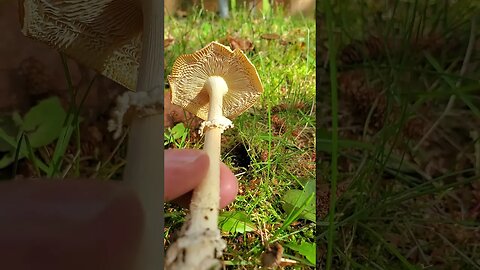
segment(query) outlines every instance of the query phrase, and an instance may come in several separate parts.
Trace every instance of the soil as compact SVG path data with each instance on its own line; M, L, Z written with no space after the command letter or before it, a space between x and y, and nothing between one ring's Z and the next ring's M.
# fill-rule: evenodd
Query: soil
M354 41L339 50L338 88L339 106L339 139L363 142L376 146L385 138L378 134L386 134L385 148L392 150L392 154L402 157L403 161L413 165L414 169L397 168L393 174L378 169L380 187L395 186L396 172L417 180L416 184L437 181L445 184L461 182L468 178L479 177L478 169L475 164L474 133L478 137L479 118L458 99L451 111L430 135L422 139L445 109L449 98L428 100L401 121L403 103L413 104L416 100L392 101L387 85L382 84L382 80L375 80L378 73L371 72L365 63L382 62L387 56L386 47L390 54L401 53L399 48L394 47L395 41L385 42L373 36L361 41ZM436 195L424 196L405 202L405 207L409 207L412 215L427 214L440 219L448 216L452 221L459 222L463 220L478 221L480 214L480 202L478 180L450 191L448 196L441 197ZM415 66L422 67L423 52L427 51L437 59L441 59L440 55L448 55L449 59L458 59L465 51L468 37L458 33L447 40L434 36L428 37L412 42L411 53L419 55ZM362 157L362 151L342 147L338 161L339 181L337 192L341 206L352 199L348 196L356 196L355 191L348 188L359 165L358 157ZM443 269L450 269L461 264L452 263L444 259L456 252L446 246L444 241L427 229L418 229L413 237L432 244L434 248L425 254L431 258L431 263ZM465 227L450 224L433 225L431 231L448 236L448 240L461 249L478 244L479 230L470 230ZM320 175L324 169L328 174L319 178L320 184L317 190L317 212L321 219L325 219L329 209L329 169L330 153L319 152ZM416 84L419 75L413 71L401 70L395 75L405 87L399 90L403 98L417 95L408 93L413 89L421 91L423 85ZM328 68L323 61L320 68L320 89L330 89ZM321 113L325 115L318 125L319 129L330 130L331 113L328 102ZM398 233L398 241L393 242L397 248L410 248L416 244ZM472 60L468 70L471 75L479 63ZM403 123L396 132L385 133L391 129L399 123ZM371 197L379 197L380 190L371 189ZM413 262L421 261L415 254L407 258ZM363 256L361 243L353 249ZM423 205L436 204L431 210ZM469 170L467 173L451 173ZM461 67L455 67L456 73ZM403 186L400 188L408 188L413 186ZM363 247L368 248L368 243Z

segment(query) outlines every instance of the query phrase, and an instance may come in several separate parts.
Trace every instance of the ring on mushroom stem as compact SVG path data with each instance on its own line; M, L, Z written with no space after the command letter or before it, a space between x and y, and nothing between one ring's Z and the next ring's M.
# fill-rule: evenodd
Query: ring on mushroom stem
M180 236L168 249L166 259L166 269L218 269L222 266L219 260L226 245L218 228L218 216L220 193L220 149L221 135L226 129L234 126L230 118L234 118L253 105L262 92L263 88L256 69L241 51L237 49L233 51L229 48L216 42L212 42L205 47L195 53L181 56L175 61L171 74L168 78L172 92L172 103L179 105L204 120L198 132L205 132L204 150L210 158L210 165L205 179L194 191L187 220L181 229Z
M210 101L208 116L208 120L202 122L199 130L199 134L203 135L205 128L219 128L222 134L226 129L233 127L232 121L222 115L222 105L223 97L228 91L228 85L222 77L218 76L210 76L207 80L204 86L209 95Z

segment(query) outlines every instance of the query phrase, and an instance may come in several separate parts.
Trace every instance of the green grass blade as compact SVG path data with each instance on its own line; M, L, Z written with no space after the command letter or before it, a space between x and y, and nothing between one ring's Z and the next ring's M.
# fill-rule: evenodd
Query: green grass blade
M20 154L23 140L24 136L24 132L21 132L20 136L19 137L18 142L15 147L15 155L14 159L13 172L12 171L13 176L16 176L18 169L18 162L20 158Z
M328 219L329 223L328 232L327 259L326 268L328 270L332 269L334 240L335 236L335 222L336 195L337 189L338 167L338 90L337 88L336 45L334 41L334 32L333 34L334 25L331 1L325 1L325 6L327 25L329 66L331 90L331 104L332 126L332 148L331 165L330 200L329 214Z
M40 172L37 163L37 159L34 155L34 150L31 145L30 141L27 135L24 134L26 133L22 133L25 141L26 149L27 147L28 156L32 164L37 175L38 176L40 176Z
M381 242L383 246L403 264L405 268L411 270L415 270L420 269L409 263L407 259L402 255L400 254L399 250L394 247L394 246L390 244L380 235L374 230L368 226L362 223L359 223L359 226L366 230L367 232L373 236L380 242Z

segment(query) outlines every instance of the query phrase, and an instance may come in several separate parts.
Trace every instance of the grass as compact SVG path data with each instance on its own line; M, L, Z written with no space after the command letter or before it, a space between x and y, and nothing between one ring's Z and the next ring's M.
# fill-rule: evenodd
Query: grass
M80 114L82 106L94 80L91 81L83 96L77 96L81 92L73 87L65 56L59 54L65 73L70 100L68 100L68 111L64 111L59 98L53 97L39 101L37 105L31 108L23 117L17 112L3 114L0 119L0 142L3 152L9 151L1 159L1 167L6 169L2 171L2 178L14 177L18 174L26 173L25 171L19 172L17 167L25 156L31 164L33 176L38 177L44 176L51 177L64 177L68 175L74 177L80 177L80 168L79 155L81 151L80 125L81 119ZM11 173L7 172L11 163L13 163Z
M266 19L238 8L229 20L218 19L213 14L198 10L183 19L167 18L165 33L173 38L175 44L165 49L166 71L167 76L174 61L179 55L197 50L213 40L221 41L230 34L234 39L252 41L255 50L245 52L257 68L264 86L264 92L254 107L234 120L235 128L227 131L224 135L222 158L236 174L240 184L240 193L235 202L222 211L220 225L229 245L224 258L231 269L250 269L260 267L261 256L269 245L279 244L284 248L283 257L294 261L291 269L311 269L315 263L315 207L314 203L315 169L315 31L313 19L287 17L280 11L274 9ZM108 116L102 115L94 119L82 118L83 101L90 91L73 85L68 67L63 60L68 93L67 98L41 100L29 112L35 111L35 118L27 117L30 112L1 115L0 124L0 161L11 154L0 171L0 178L7 179L22 175L27 177L86 178L119 179L125 162L125 135L120 141L114 141L106 130ZM196 132L189 122L166 131L166 147L202 148L202 139L194 136ZM181 226L186 210L167 203L165 239L168 245L170 234ZM90 131L90 127L98 128L100 141L91 140L95 133ZM32 122L36 128L26 129L25 122ZM59 112L58 117L52 117L52 110ZM35 145L37 139L43 141Z
M476 43L478 4L471 1L459 1L452 3L445 1L407 1L393 0L380 2L370 1L356 1L347 4L340 1L329 1L322 6L327 29L320 29L321 52L328 53L329 64L318 63L325 68L321 72L320 85L317 91L332 100L320 114L326 119L318 121L320 173L317 208L319 215L317 242L320 246L319 267L327 269L480 269L477 250L480 246L478 213L479 197L478 128L480 121L478 87L478 55L474 49ZM328 197L329 192L339 196Z
M256 67L264 87L264 92L253 108L233 120L235 127L223 133L222 159L234 172L239 180L240 192L235 202L222 211L220 225L228 246L224 256L227 265L233 269L252 269L260 267L262 254L270 244L278 243L284 247L283 257L297 261L291 269L308 269L315 265L314 257L315 251L314 236L315 232L314 215L315 153L315 28L313 19L285 17L281 10L274 10L270 16L264 18L259 14L251 14L241 8L232 12L230 19L219 19L214 14L198 10L193 11L185 18L165 18L165 35L173 41L172 45L165 49L166 69L165 75L168 75L175 59L182 54L194 52L214 40L228 44L228 37L239 43L246 41L253 43L253 50L246 50L246 54ZM203 140L193 135L197 130L188 123L184 123L187 129L175 127L181 133L177 136L180 143L173 143L169 134L166 147L185 148L201 148ZM166 230L165 235L167 246L171 234L182 225L185 213L183 209L167 204ZM186 131L189 136L179 136Z
M331 173L331 186L329 200L330 198L329 215L328 240L329 243L327 251L327 260L326 264L327 268L332 268L333 246L334 229L335 231L334 223L336 200L338 173L337 165L338 167L338 117L332 117L332 130ZM332 106L331 115L338 115L338 100L336 64L336 55L335 44L333 38L328 38L328 45L329 49L328 54L329 59L334 59L329 61L331 90L331 108ZM326 5L330 5L326 8L327 12L327 21L328 35L333 37L333 15L331 11L332 9L329 2L326 2Z

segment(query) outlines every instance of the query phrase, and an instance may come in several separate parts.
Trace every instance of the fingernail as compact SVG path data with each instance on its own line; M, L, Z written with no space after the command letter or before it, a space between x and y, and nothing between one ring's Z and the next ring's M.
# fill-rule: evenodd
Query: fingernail
M186 164L190 164L198 161L201 159L208 158L208 157L204 151L198 150L187 149L183 150L174 149L170 150L165 151L165 163L168 163L167 162L171 164L170 162L177 163L177 165L181 165L178 163Z

